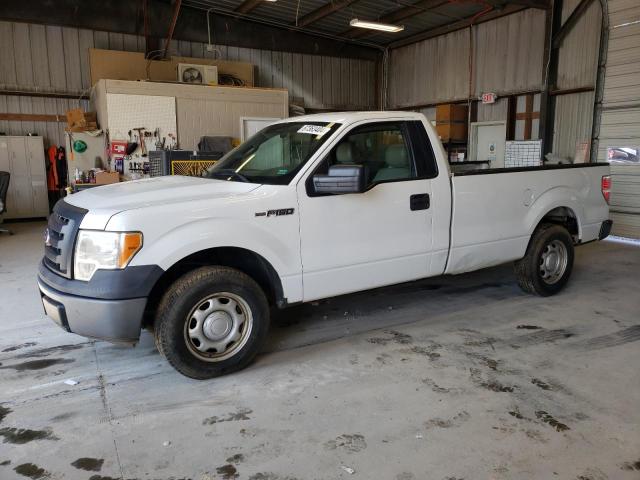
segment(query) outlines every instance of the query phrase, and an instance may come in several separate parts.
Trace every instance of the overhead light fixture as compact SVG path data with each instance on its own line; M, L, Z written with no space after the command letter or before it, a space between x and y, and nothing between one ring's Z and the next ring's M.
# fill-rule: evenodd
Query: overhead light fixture
M269 2L274 3L278 0L263 0L267 2Z
M355 27L369 29L387 32L399 32L404 30L404 25L396 25L383 23L372 21L366 21L355 18L350 21L350 26Z

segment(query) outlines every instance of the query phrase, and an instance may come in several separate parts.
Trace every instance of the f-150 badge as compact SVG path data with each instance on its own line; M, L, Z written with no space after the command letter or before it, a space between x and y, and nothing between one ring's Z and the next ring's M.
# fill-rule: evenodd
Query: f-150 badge
M257 217L264 217L262 216L270 217L275 216L292 215L294 212L294 208L288 208L284 209L279 209L269 210L265 212L256 212L255 215Z

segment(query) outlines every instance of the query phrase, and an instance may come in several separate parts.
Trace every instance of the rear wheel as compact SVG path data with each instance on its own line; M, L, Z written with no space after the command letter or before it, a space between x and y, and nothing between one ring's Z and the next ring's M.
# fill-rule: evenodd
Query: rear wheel
M550 296L560 291L567 283L571 274L574 258L573 240L570 234L563 226L552 224L542 224L533 235L524 258L515 262L515 270L520 287L526 292L544 296Z
M158 349L175 369L189 377L199 379L212 378L244 368L257 354L267 334L269 323L269 311L267 299L258 284L246 274L228 267L202 267L188 273L176 281L165 294L159 306L154 329L155 338Z

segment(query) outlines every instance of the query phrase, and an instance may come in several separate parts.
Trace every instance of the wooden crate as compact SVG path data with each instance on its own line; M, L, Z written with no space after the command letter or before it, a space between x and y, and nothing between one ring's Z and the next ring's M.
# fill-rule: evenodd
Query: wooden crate
M468 112L467 105L453 104L444 104L436 106L436 123L443 123L462 122L466 123L468 119Z

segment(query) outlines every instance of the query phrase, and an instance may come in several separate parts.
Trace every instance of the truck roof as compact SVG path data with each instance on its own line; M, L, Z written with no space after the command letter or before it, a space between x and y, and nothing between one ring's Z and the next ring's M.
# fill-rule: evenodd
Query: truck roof
M350 112L331 112L300 116L283 119L281 122L324 122L347 123L351 123L364 120L383 119L412 119L421 120L425 117L419 113L407 111L352 111Z

